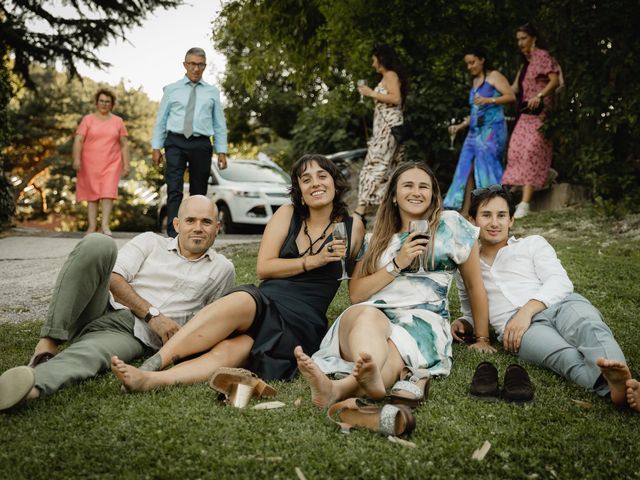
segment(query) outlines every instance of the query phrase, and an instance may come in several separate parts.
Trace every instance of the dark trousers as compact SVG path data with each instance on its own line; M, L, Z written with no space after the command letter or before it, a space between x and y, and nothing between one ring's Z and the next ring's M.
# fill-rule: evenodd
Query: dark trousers
M169 132L164 144L166 161L165 172L167 187L167 234L172 237L176 237L177 233L173 225L173 219L177 216L179 207L183 197L184 173L188 165L190 186L189 191L190 195L206 195L212 160L213 148L209 137L200 136L187 139L183 135Z

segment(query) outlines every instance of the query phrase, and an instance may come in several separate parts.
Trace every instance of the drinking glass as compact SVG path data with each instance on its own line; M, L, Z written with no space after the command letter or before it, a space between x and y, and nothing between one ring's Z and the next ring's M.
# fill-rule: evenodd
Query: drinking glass
M449 150L453 151L455 149L454 145L455 137L456 137L457 131L450 132L452 131L448 130L450 139L450 145ZM453 126L455 123L455 118L452 118L450 124L450 126Z
M360 80L357 80L357 85L358 87L366 85L366 80L362 79L358 79ZM360 95L360 102L364 102L364 96L362 95Z
M335 224L333 232L333 239L337 240L341 240L348 241L347 232L346 226L344 222L340 222ZM346 271L346 260L343 256L341 259L342 269L342 274L338 280L346 280L351 278Z
M414 236L414 240L417 239L423 239L430 240L429 224L429 220L415 220L410 222L409 229L409 233L418 232L418 234ZM425 270L423 265L424 261L424 254L419 255L419 269L415 272L410 272L406 275L413 276L417 276L426 275L428 272Z

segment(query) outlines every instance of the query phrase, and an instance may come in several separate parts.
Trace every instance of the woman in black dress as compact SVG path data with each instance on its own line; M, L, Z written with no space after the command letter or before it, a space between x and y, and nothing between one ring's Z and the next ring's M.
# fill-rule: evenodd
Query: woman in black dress
M260 286L244 285L231 290L227 295L204 308L169 340L166 344L138 370L113 357L112 369L128 391L140 391L166 385L206 382L218 367L246 366L265 380L278 379L290 380L296 375L296 361L292 351L299 344L307 351L315 352L327 330L326 311L340 285L341 259L344 255L351 264L363 242L364 228L361 220L349 216L343 198L347 182L333 163L321 155L305 155L292 166L291 204L280 207L266 226L257 259L257 276L263 280ZM334 240L333 231L336 222L346 223L349 241ZM200 352L197 357L166 370L167 366Z

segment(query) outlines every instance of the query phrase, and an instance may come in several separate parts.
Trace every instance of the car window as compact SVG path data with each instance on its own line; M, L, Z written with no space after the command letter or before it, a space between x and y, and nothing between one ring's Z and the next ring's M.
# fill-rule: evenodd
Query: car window
M278 170L272 166L240 161L230 162L225 170L218 170L219 175L226 180L236 182L259 182L276 183L286 185L290 184L290 178L288 174Z

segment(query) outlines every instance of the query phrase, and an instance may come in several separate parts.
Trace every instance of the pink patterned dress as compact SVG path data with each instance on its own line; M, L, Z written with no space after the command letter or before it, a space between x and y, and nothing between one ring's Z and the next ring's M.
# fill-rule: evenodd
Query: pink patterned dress
M102 120L92 114L84 116L76 131L76 135L84 136L81 158L80 170L77 175L76 196L77 201L96 201L103 198L117 199L118 183L123 168L120 141L120 137L129 135L121 118L113 114L106 120Z
M543 135L539 130L544 123L546 116L544 111L538 115L522 113L519 117L510 139L507 157L507 167L502 178L502 183L506 185L531 185L537 188L544 186L547 178L552 158L552 142ZM548 74L553 73L559 73L559 66L555 59L546 50L536 49L531 52L528 66L522 82L522 102L527 102L543 89L549 82ZM552 95L543 98L545 109L551 106L553 101Z

